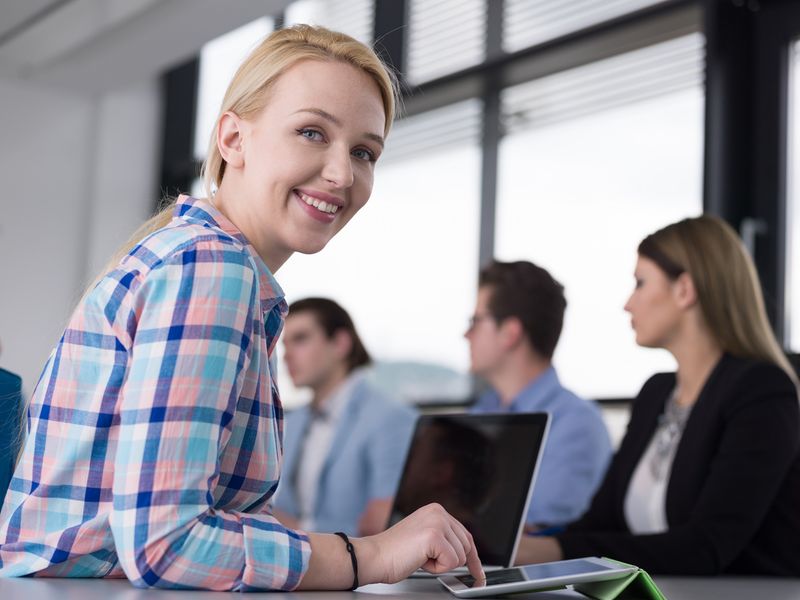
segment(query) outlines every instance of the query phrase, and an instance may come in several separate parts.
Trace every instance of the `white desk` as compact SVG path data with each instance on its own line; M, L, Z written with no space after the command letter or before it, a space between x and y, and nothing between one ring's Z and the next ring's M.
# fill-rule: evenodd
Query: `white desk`
M195 598L202 600L231 600L231 593L151 590L136 589L125 580L117 580L20 578L22 579L0 579L0 599L5 600L188 600ZM800 600L800 579L719 577L715 578L669 577L655 577L656 582L669 600ZM434 579L414 579L391 585L371 585L362 587L356 592L254 593L235 597L245 600L255 599L264 600L388 600L396 599L431 600L455 599ZM512 596L516 600L560 600L585 597L569 590Z

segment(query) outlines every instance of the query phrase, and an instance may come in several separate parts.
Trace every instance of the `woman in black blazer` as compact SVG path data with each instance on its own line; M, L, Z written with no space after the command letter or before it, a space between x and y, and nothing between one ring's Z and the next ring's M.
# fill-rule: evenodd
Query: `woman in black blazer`
M796 377L772 334L764 309L760 286L751 259L733 230L720 219L704 216L675 223L645 238L638 248L636 287L627 304L638 345L668 349L678 362L677 373L655 375L646 382L634 403L628 430L586 515L555 537L523 538L516 561L521 564L592 555L601 555L636 564L654 573L689 574L739 573L800 576L800 416Z

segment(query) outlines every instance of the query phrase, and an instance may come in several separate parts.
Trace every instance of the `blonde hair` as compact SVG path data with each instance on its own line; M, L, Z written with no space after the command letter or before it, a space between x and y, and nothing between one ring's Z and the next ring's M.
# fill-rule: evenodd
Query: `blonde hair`
M374 80L380 92L385 114L384 136L388 134L395 116L399 96L397 79L371 48L347 35L320 27L305 25L298 25L272 32L255 48L239 67L227 89L210 137L207 156L201 170L206 194L211 198L215 188L221 184L226 164L217 147L216 133L221 116L229 111L245 119L254 118L268 103L268 93L281 74L300 61L308 60L345 62L361 70ZM164 227L171 221L174 201L166 198L155 215L141 225L115 253L86 291L91 289L108 271L112 270L133 247L146 236Z
M753 261L735 231L724 221L714 216L704 215L674 223L646 237L638 247L639 255L654 261L671 279L675 279L683 273L687 273L693 281L704 320L722 350L738 357L770 362L782 368L797 386L797 377L774 335L765 310L761 286Z
M237 70L227 90L217 117L217 124L223 113L230 111L245 119L250 119L263 109L268 99L268 92L278 77L290 67L302 60L339 61L347 63L363 71L373 79L380 90L385 114L384 135L388 134L395 114L396 82L390 72L371 49L349 36L323 28L306 25L298 25L272 33L248 57ZM218 149L215 128L209 141L207 156L202 171L206 194L210 196L214 187L220 185L225 169L225 163Z

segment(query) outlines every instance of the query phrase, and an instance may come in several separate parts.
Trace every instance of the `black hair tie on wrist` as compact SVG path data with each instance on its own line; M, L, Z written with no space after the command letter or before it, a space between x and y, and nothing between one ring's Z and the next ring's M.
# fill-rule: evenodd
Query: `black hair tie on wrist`
M347 535L343 532L335 532L334 534L342 538L346 545L346 549L350 556L354 575L353 584L350 591L355 590L359 587L358 574L358 563L353 544L350 541Z

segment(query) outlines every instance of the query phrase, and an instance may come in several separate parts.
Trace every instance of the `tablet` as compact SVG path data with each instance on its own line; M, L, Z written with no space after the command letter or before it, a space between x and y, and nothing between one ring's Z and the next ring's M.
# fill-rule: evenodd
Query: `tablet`
M604 558L594 557L582 558L503 569L487 572L485 585L476 586L474 578L469 575L455 575L440 577L439 581L454 595L464 598L480 597L540 590L578 583L607 580L623 577L636 571L636 567L623 565Z

